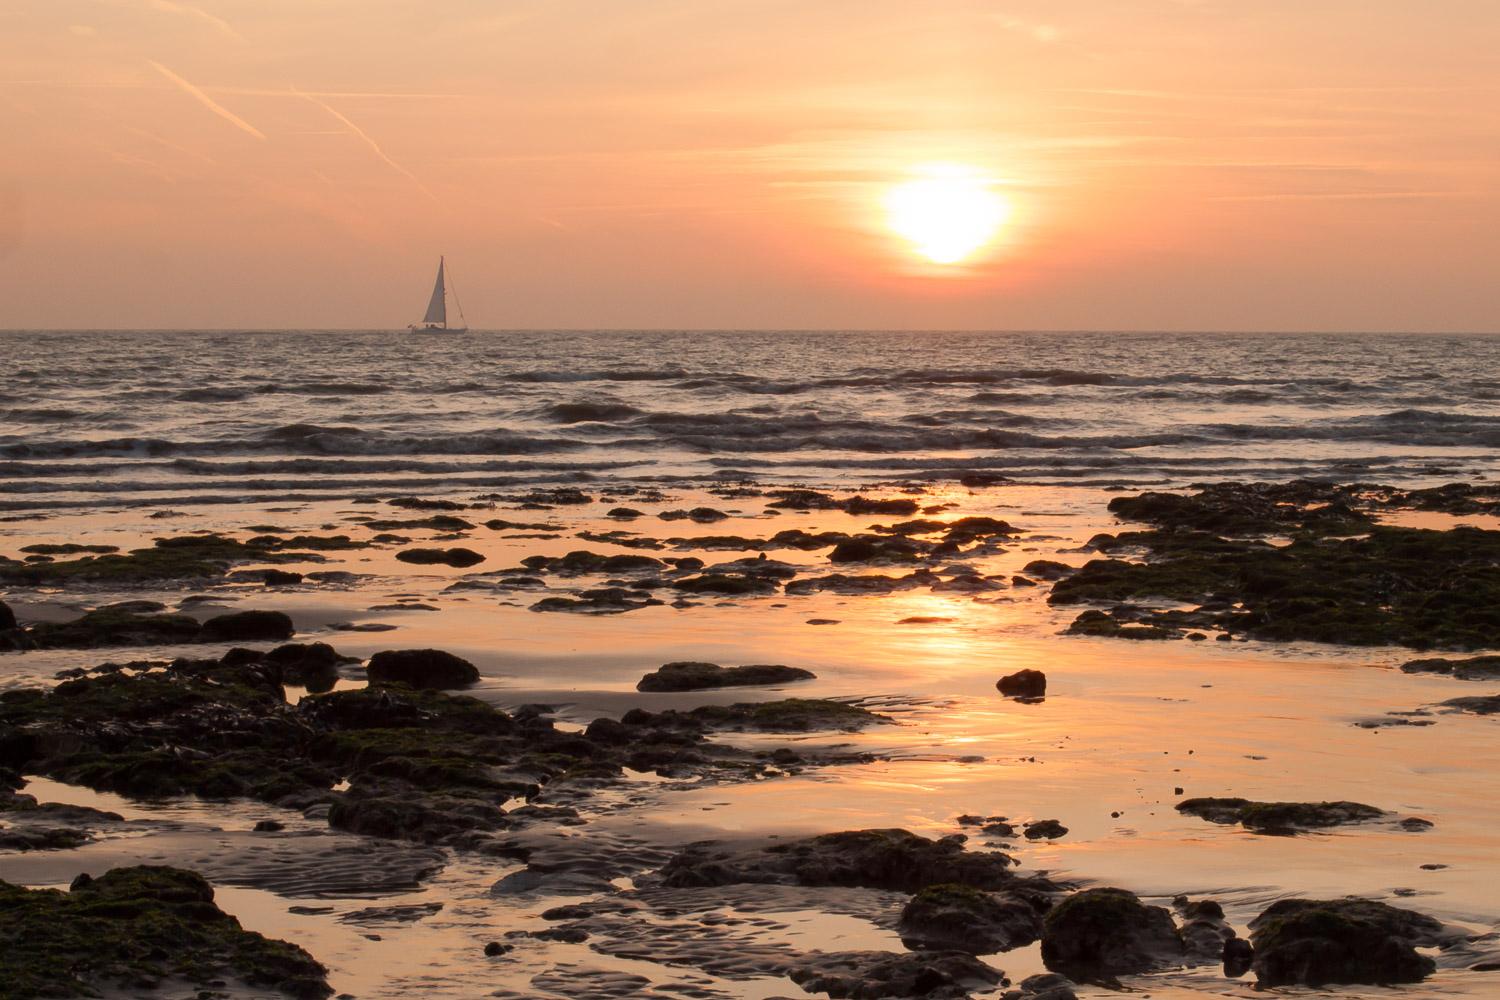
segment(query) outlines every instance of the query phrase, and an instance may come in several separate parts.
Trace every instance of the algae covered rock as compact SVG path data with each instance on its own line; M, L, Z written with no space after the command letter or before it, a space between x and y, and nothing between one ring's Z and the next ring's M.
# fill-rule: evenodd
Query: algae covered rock
M1171 915L1165 908L1143 904L1133 893L1117 888L1095 888L1076 893L1054 907L1043 922L1042 957L1048 968L1080 981L1095 981L1120 975L1146 972L1176 964L1182 960L1184 947Z
M1408 661L1401 665L1401 670L1406 673L1429 673L1450 676L1460 680L1492 680L1500 677L1500 655L1488 655L1462 659L1431 658Z
M760 731L765 732L801 732L817 730L856 731L872 725L895 724L892 718L858 706L834 700L793 698L775 701L702 706L689 712L668 711L654 714L637 708L622 716L621 722L627 725L653 725L677 728Z
M922 997L931 1000L964 1000L975 990L989 989L1002 980L1001 973L968 954L960 952L899 953L868 951L864 952L811 952L799 958L788 971L789 978L806 992L856 1000L874 1000Z
M1252 968L1261 986L1304 985L1316 987L1338 983L1387 984L1419 982L1434 971L1435 960L1416 951L1417 947L1439 944L1443 937L1443 924L1426 915L1363 899L1315 900L1287 899L1275 903L1250 923L1254 958Z
M213 888L197 873L168 867L140 866L113 869L97 878L79 875L68 892L46 889L32 890L0 881L0 998L81 996L110 988L136 996L171 979L184 979L206 989L229 977L302 1000L321 1000L333 993L326 980L326 969L300 947L247 931L215 904Z
M731 687L779 684L815 678L815 674L807 670L783 665L763 664L748 665L726 668L716 664L690 661L680 661L665 664L657 670L644 676L636 685L637 690L645 692L676 692Z
M381 651L371 657L366 667L369 680L374 685L395 683L404 684L414 688L439 690L463 687L477 682L480 677L478 669L470 662L453 654L433 649Z
M284 613L273 611L251 610L220 615L209 619L202 624L201 641L278 641L291 638L295 633L295 628L290 617Z
M1191 798L1176 804L1177 811L1222 824L1239 824L1256 833L1280 834L1372 821L1388 815L1384 810L1360 803L1347 801L1329 801L1312 803L1282 802L1258 802L1240 798Z
M1014 860L1001 852L967 852L956 839L931 840L901 829L873 829L835 833L765 846L738 847L713 844L692 845L669 861L660 874L667 885L677 887L761 883L874 888L914 892L939 884L957 884L983 890L1013 890L1021 887L1045 892L1057 887L1043 879L1020 877L1012 871Z
M1128 638L1181 637L1184 628L1207 629L1269 641L1309 641L1364 646L1396 644L1415 648L1485 648L1500 645L1500 532L1467 526L1434 530L1373 523L1364 494L1386 491L1386 507L1414 503L1412 496L1383 487L1334 487L1312 483L1227 484L1205 487L1197 495L1153 494L1114 498L1109 507L1120 516L1149 521L1155 529L1097 536L1089 544L1108 553L1138 551L1147 555L1141 562L1120 558L1095 559L1056 583L1048 600L1056 604L1143 601L1197 604L1195 612L1161 612L1134 623L1100 611L1085 612L1069 630L1075 633ZM1272 536L1290 536L1286 544L1272 544Z
M1043 915L1049 904L1045 896L1031 893L1028 899L1015 894L988 892L960 884L947 883L924 887L903 907L898 928L903 942L908 948L962 951L971 954L989 954L1031 944L1040 936Z
M148 610L146 602L130 602L130 604L100 608L67 622L37 624L30 629L31 638L39 648L96 648L120 645L164 645L199 641L202 627L197 620L187 615L162 613L160 605Z
M418 565L445 565L457 568L469 567L485 561L485 557L476 551L461 547L447 549L435 548L417 548L400 551L396 555L397 560Z

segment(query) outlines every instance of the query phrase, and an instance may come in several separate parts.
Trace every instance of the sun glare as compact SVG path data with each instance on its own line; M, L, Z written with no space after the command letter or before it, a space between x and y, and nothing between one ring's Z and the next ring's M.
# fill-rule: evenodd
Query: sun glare
M993 181L974 168L955 164L930 164L917 169L917 177L891 187L885 198L888 225L892 231L911 243L915 252L936 264L955 264L971 256L991 241L1010 215L1011 207L1007 199L992 190Z

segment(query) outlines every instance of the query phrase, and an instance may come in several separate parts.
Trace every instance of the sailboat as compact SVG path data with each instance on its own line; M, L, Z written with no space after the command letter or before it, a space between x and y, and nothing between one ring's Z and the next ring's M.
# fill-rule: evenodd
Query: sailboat
M445 258L441 256L433 291L424 316L420 323L409 325L408 330L424 332L462 332L467 330L467 323L455 290L452 295L460 317L461 326L448 326L447 299L450 290L446 275Z

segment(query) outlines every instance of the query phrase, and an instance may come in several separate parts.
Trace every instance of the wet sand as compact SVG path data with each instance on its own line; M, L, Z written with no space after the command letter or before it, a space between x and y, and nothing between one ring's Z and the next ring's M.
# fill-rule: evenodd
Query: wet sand
M780 837L892 826L935 837L966 831L972 847L1007 845L1023 868L1076 883L1122 886L1165 906L1178 894L1219 900L1238 930L1276 898L1360 895L1408 906L1481 934L1500 926L1495 838L1500 806L1486 790L1500 763L1493 719L1434 710L1416 725L1361 726L1489 687L1396 670L1410 650L1248 642L1138 642L1060 635L1079 609L1048 606L1047 588L1008 582L1035 558L1081 565L1087 538L1119 526L1105 508L1110 492L1080 488L936 487L913 497L923 505L954 504L933 517L994 516L1023 531L970 565L1004 585L978 594L911 589L888 594L704 597L612 615L531 612L536 600L599 585L601 579L546 576L547 586L449 589L456 582L488 584L523 557L573 551L698 557L711 565L757 554L699 548L689 541L647 550L578 539L575 532L625 530L643 538L766 537L784 529L858 531L902 517L767 510L764 499L671 488L666 502L618 497L647 515L625 523L602 516L616 501L533 510L454 511L478 524L491 517L557 525L557 530L496 531L481 526L445 541L440 531L400 528L411 543L323 554L323 562L277 565L277 570L361 573L354 581L270 587L249 581L202 588L12 588L1 595L23 620L59 619L116 600L213 595L192 614L255 608L291 613L301 642L322 641L361 659L383 649L437 647L473 661L483 677L468 693L504 708L545 703L562 726L583 726L601 716L796 696L853 700L899 721L859 732L724 736L737 746L836 746L873 753L877 760L740 783L639 775L591 800L580 825L528 831L563 854L616 853L649 863L694 840ZM300 944L328 966L334 989L361 997L580 996L780 997L801 992L771 967L785 951L903 950L893 923L901 905L892 892L758 887L674 891L616 883L634 905L633 934L656 945L627 947L632 930L602 922L586 943L512 938L513 950L492 959L482 949L512 931L548 928L543 910L587 897L543 891L495 896L490 887L521 863L356 837L263 803L134 802L39 779L25 790L42 801L96 805L125 817L79 850L0 854L0 878L27 885L66 885L76 874L141 862L196 868L216 884L219 905L252 929ZM330 501L300 505L196 507L187 515L155 521L146 510L52 516L0 525L0 552L57 540L135 546L157 535L275 525L291 533L373 535L348 517L420 518L429 512ZM1289 837L1267 836L1178 814L1175 802L1199 795L1292 801L1354 800L1436 824L1420 833L1384 821ZM781 687L645 694L634 689L642 674L675 660L787 664L816 672L816 680ZM114 660L206 655L203 646L0 653L0 689L51 682L57 671ZM1253 994L1252 980L1229 981L1214 968L1127 978L1126 985L1158 997ZM957 824L962 814L1060 820L1069 830L1061 840L989 839ZM1500 973L1442 968L1411 995L1481 997L1500 995ZM409 566L394 553L421 545L464 546L486 557L475 567ZM1047 698L1032 705L999 696L995 680L1024 667L1047 672ZM830 568L822 551L771 550L807 577L831 572L905 572L884 567ZM1035 945L989 959L1015 981L1043 968ZM659 520L657 512L705 506L731 514L713 524ZM1314 992L1353 997L1390 995L1385 989L1345 987ZM391 624L389 632L337 631L339 623ZM281 833L251 832L266 817L286 823ZM364 683L352 667L340 686Z

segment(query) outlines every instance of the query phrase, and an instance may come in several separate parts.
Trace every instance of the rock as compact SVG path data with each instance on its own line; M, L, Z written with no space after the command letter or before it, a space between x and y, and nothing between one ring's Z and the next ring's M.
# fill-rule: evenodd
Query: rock
M11 608L4 602L0 600L0 631L6 631L18 628L16 618Z
M1049 904L1045 896L1036 893L1025 899L1015 894L986 892L965 885L948 883L922 888L903 908L898 926L903 942L908 948L961 951L970 954L989 954L1031 944L1040 937L1042 917Z
M1254 957L1254 949L1250 942L1241 938L1235 937L1224 942L1222 954L1223 970L1227 978L1239 978L1251 969Z
M726 519L731 515L715 509L706 507L698 507L690 510L670 510L659 513L658 518L665 521L671 521L689 519L697 523L712 523Z
M775 580L760 576L737 574L704 573L698 576L677 580L671 584L674 589L687 593L734 595L752 595L777 593L779 586Z
M1412 660L1401 665L1401 671L1408 673L1430 673L1446 675L1461 680L1490 680L1500 677L1500 656L1488 655L1459 660L1437 658Z
M1003 994L1001 1000L1078 1000L1071 981L1054 973L1043 973L1028 977L1021 982L1018 989L1009 991Z
M1118 888L1095 888L1076 893L1054 907L1043 922L1042 955L1046 967L1080 981L1098 981L1119 975L1146 972L1181 962L1184 946L1168 910L1144 904L1132 893Z
M257 822L253 828L253 832L269 833L274 832L279 832L285 829L285 825L280 821L272 819L265 819Z
M1183 921L1180 933L1183 940L1186 958L1189 964L1217 964L1222 962L1229 968L1235 966L1242 948L1229 949L1229 943L1239 940L1233 928L1227 923L1222 907L1216 901L1208 900L1190 902L1184 897L1179 897L1175 902ZM1248 968L1247 960L1239 971L1226 974L1233 978L1243 974Z
M1050 581L1056 581L1074 572L1074 568L1066 564L1052 560L1038 559L1027 563L1023 568L1023 572L1032 578Z
M1024 669L1003 677L995 684L1001 694L1008 697L1031 698L1042 698L1046 692L1046 675L1041 671L1033 669Z
M299 584L305 579L302 573L273 569L266 569L261 576L262 582L267 586L283 586Z
M26 827L0 828L0 850L24 852L43 850L67 850L76 848L90 842L93 838L87 830L64 827Z
M813 673L804 669L781 665L747 665L727 668L711 663L681 661L665 664L657 670L644 676L636 685L637 690L645 692L676 692L731 687L780 684L816 678Z
M1419 982L1435 970L1435 960L1418 952L1416 947L1437 945L1443 938L1443 926L1432 917L1377 902L1357 899L1329 900L1286 899L1276 902L1250 923L1254 958L1252 967L1262 988L1298 984L1315 987L1347 983L1380 985Z
M866 562L909 562L919 559L925 550L923 545L901 536L886 537L869 535L858 535L836 544L828 556L831 563Z
M203 623L200 639L204 641L240 641L283 640L291 638L296 632L290 616L281 612L252 610L221 615L209 619Z
M400 551L396 555L397 559L404 562L421 565L445 565L457 568L463 568L475 565L485 561L484 555L467 548L457 547L448 549L434 548L417 548Z
M691 845L668 862L660 872L664 883L670 887L717 886L745 883L794 884L808 886L846 886L916 892L929 886L951 883L988 891L1026 889L1048 891L1057 888L1045 879L1019 877L1012 871L1013 859L999 852L968 852L954 839L931 840L900 829L874 829L829 834L766 846L728 847L712 844Z
M477 682L480 677L478 669L470 662L445 651L430 649L394 650L378 652L371 657L366 666L367 677L372 685L397 683L420 689L442 690L463 687Z
M320 693L331 689L338 678L338 666L342 663L358 662L357 658L343 656L326 643L316 642L308 644L294 643L277 647L264 655L264 661L278 666L281 670L283 682L306 687L313 693Z
M503 955L512 950L514 946L496 941L490 941L484 947L483 952L486 957L495 957Z
M1240 798L1192 798L1176 804L1177 811L1222 824L1238 823L1255 833L1278 834L1365 822L1382 818L1387 815L1385 811L1369 805L1346 801L1307 803L1279 802L1257 802Z
M1295 482L1274 484L1215 483L1190 496L1151 493L1111 500L1109 508L1121 516L1150 522L1155 528L1097 537L1090 542L1106 552L1148 553L1141 561L1113 558L1094 559L1053 586L1051 603L1120 602L1146 598L1196 606L1196 610L1163 612L1127 628L1109 629L1110 616L1077 619L1071 632L1129 638L1175 637L1186 627L1269 641L1310 641L1361 646L1402 645L1417 649L1446 648L1478 649L1500 646L1500 619L1489 613L1500 599L1500 533L1462 525L1443 531L1376 523L1371 510L1417 503L1416 492L1366 485L1348 486ZM1289 544L1271 544L1276 536L1291 536ZM1153 626L1169 635L1152 635Z
M138 996L177 976L200 988L220 988L228 977L299 1000L322 1000L333 993L326 980L327 970L300 947L243 930L238 921L215 906L213 888L196 873L168 867L141 866L113 869L94 879L84 874L75 879L69 891L31 890L0 881L0 940L5 941L3 990L8 997L99 995L99 991Z
M893 719L855 705L824 699L793 699L765 702L702 706L689 712L667 711L653 714L637 708L626 713L621 720L626 725L651 725L678 728L685 726L698 729L745 730L768 732L801 732L825 729L855 731L873 725L895 724Z
M824 993L830 997L857 1000L921 997L937 1000L960 1000L969 996L971 991L990 988L1002 980L1001 973L970 955L959 952L930 952L902 954L870 951L866 952L811 952L797 957L786 975L807 993Z
M108 606L89 612L74 620L60 623L39 623L30 629L30 637L39 648L93 648L121 645L165 645L194 642L201 640L203 627L189 615L156 613L155 609L143 612L130 602L125 605Z
M533 867L528 867L512 873L502 878L491 887L490 894L496 896L508 896L538 894L549 897L560 896L590 896L614 891L616 887L606 878L589 872L564 870L550 871Z
M1487 696L1473 696L1448 699L1440 704L1445 707L1464 712L1481 715L1489 715L1500 714L1500 695L1491 695Z
M861 496L855 496L844 501L842 506L847 513L857 515L886 515L909 516L918 512L919 504L914 500L897 498L891 499L872 499Z
M1025 825L1024 835L1026 839L1031 840L1045 839L1050 840L1058 839L1068 834L1068 829L1055 819L1045 819L1029 823Z

